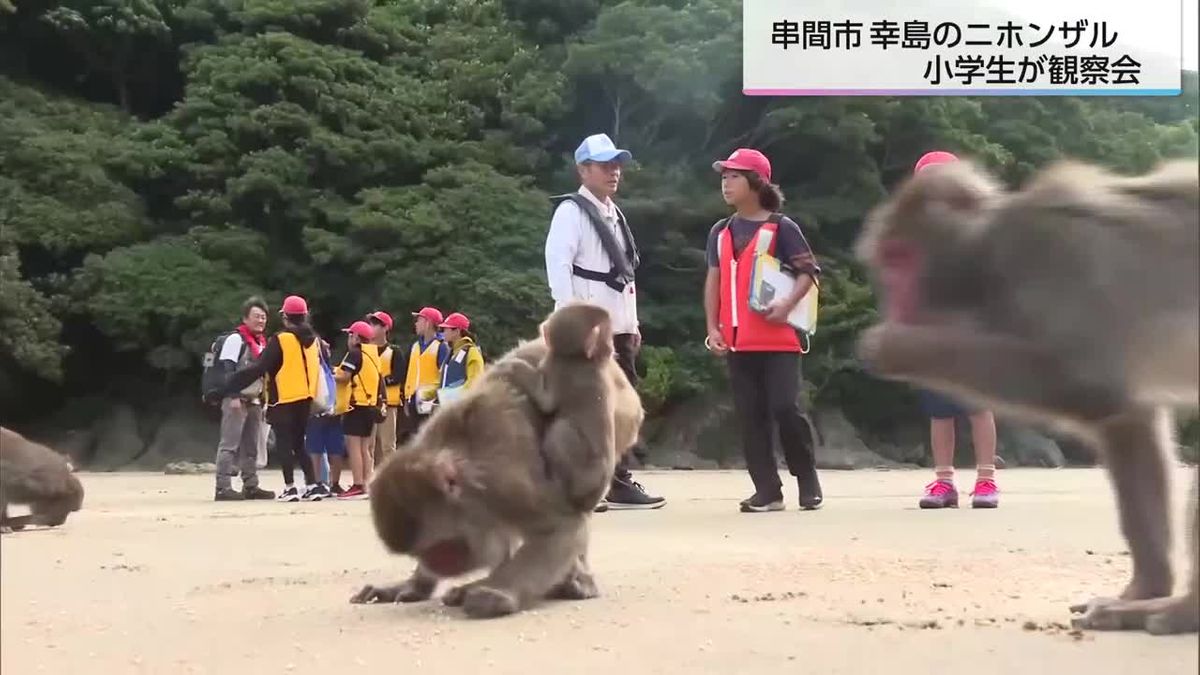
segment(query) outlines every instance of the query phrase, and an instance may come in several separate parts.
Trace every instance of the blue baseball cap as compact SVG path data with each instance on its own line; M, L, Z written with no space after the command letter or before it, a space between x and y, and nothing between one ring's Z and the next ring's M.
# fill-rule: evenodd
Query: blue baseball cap
M632 160L632 154L627 150L616 148L612 140L605 134L596 134L586 138L575 151L575 160L578 165L587 161L606 162L616 160L622 162Z

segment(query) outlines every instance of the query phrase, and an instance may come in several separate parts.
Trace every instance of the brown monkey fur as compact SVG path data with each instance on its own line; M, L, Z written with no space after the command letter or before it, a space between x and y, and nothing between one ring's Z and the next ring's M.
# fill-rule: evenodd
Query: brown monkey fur
M542 360L536 365L520 359L506 359L494 366L496 376L515 386L523 394L530 397L541 412L550 418L542 439L542 450L551 466L568 463L606 466L604 472L589 472L580 476L585 482L576 482L572 472L563 472L559 480L569 502L580 510L594 508L605 494L617 459L614 434L615 403L608 369L614 362L611 321L606 309L592 304L576 303L557 309L541 326L542 338L548 349Z
M511 358L538 365L547 354L545 342L541 339L522 343L496 362L464 396L437 412L401 452L393 453L378 469L369 489L373 519L378 535L391 552L417 557L418 566L407 581L391 586L367 585L351 598L352 603L422 601L432 597L440 579L489 569L486 578L447 590L442 599L446 605L461 605L470 617L490 617L514 613L543 598L586 599L599 594L587 564L588 524L594 505L575 505L566 500L562 479L608 482L616 460L586 464L558 461L539 450L548 420L530 399L503 378L502 363ZM614 456L635 444L644 414L637 394L614 360L609 369L617 411Z
M22 529L29 524L55 527L63 524L71 512L80 510L84 493L81 482L72 472L72 466L62 455L9 429L0 427L0 528L5 531ZM30 507L31 515L9 518L7 510L8 504L25 504Z
M1121 528L1131 550L1133 577L1118 598L1098 598L1072 608L1076 627L1102 630L1143 629L1156 634L1196 632L1200 623L1200 559L1197 554L1200 501L1200 475L1190 499L1192 574L1185 594L1172 597L1168 471L1172 408L1196 409L1200 368L1198 297L1200 285L1200 186L1195 162L1170 162L1145 176L1121 177L1091 166L1065 162L1041 172L1026 188L1007 194L989 175L966 161L931 167L911 178L892 198L869 215L857 248L858 257L872 268L883 293L883 321L863 335L858 351L869 368L880 375L944 391L1020 419L1048 424L1083 438L1103 453L1118 503Z

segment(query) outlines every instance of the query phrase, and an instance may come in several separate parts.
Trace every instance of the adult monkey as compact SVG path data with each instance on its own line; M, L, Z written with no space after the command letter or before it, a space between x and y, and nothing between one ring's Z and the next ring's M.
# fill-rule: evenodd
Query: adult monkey
M52 527L62 525L70 513L81 510L84 494L82 484L73 473L70 463L60 454L9 429L0 427L0 528L4 531L19 530L30 524ZM10 518L7 512L8 504L28 504L32 514Z
M637 384L636 357L642 344L638 319L635 273L640 260L633 234L623 214L612 199L619 186L623 164L633 158L630 152L616 147L606 134L595 134L583 140L574 155L581 186L577 192L553 197L554 211L545 244L547 280L557 309L580 300L607 308L612 318L616 359L632 384ZM615 470L608 493L597 510L657 509L665 505L665 498L648 495L622 460Z
M601 463L560 461L539 451L546 420L533 402L505 380L503 364L509 359L520 359L532 366L540 365L548 352L542 339L522 343L484 374L479 383L440 411L403 450L382 465L370 490L376 532L392 552L416 556L419 565L408 580L392 586L367 585L351 598L351 602L414 602L431 598L439 580L484 568L492 571L488 578L449 590L442 599L448 605L462 605L469 616L486 617L514 613L540 598L585 599L599 594L587 563L587 521L595 503L573 503L563 485L605 482L617 457ZM613 455L621 456L635 443L644 414L639 398L620 367L611 358L607 361L615 410Z
M1049 423L1079 435L1104 453L1133 562L1132 579L1118 598L1098 598L1073 608L1077 627L1096 629L1144 629L1155 634L1195 632L1200 628L1200 555L1195 548L1200 515L1200 475L1190 498L1193 571L1186 594L1172 597L1168 471L1171 407L1197 407L1200 369L1198 291L1200 284L1200 177L1194 162L1171 163L1143 177L1123 177L1077 163L1064 163L1044 171L1020 192L1008 194L985 172L966 162L937 165L911 178L893 198L870 213L856 252L874 271L883 288L883 322L869 330L860 341L860 356L876 374L934 388L1022 418Z

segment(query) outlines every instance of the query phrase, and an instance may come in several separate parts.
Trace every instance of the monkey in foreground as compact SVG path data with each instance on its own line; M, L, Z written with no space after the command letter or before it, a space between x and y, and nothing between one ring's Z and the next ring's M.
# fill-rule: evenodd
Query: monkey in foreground
M615 405L608 369L614 362L611 320L606 309L592 304L576 303L555 310L540 327L547 350L542 360L535 365L521 359L506 359L496 365L496 376L512 384L523 394L530 397L539 410L550 418L542 439L541 448L551 466L562 464L581 464L605 466L605 473L589 472L579 477L589 479L579 484L570 473L563 474L562 487L569 502L581 510L594 508L605 493L618 458L615 443Z
M1045 170L1021 191L1006 193L988 174L966 162L937 165L916 175L869 215L855 252L873 270L883 293L882 322L863 335L858 350L867 367L879 375L945 391L1026 421L1048 424L1084 439L1103 453L1118 503L1121 529L1132 552L1132 580L1117 598L1097 598L1072 608L1075 627L1102 630L1143 629L1156 634L1196 632L1200 623L1200 559L1196 556L1200 479L1190 498L1192 574L1186 594L1173 597L1167 456L1171 447L1171 408L1196 408L1200 367L1198 299L1200 284L1200 187L1195 163L1172 162L1143 177L1122 177L1079 163L1063 163Z
M81 482L73 473L71 464L60 454L9 429L0 427L0 528L4 531L19 530L30 524L55 527L63 524L71 512L81 510L84 492ZM31 514L10 518L7 510L9 504L24 504L29 506Z
M489 617L515 613L541 598L588 599L599 594L587 564L588 523L594 503L583 509L568 502L562 484L608 481L615 461L593 464L557 463L539 450L548 421L532 401L502 377L503 371L494 366L460 399L439 410L401 452L392 454L380 467L369 489L375 530L390 551L418 558L418 566L409 579L393 586L367 585L351 598L351 603L424 601L432 596L440 579L459 576L478 570L492 570L486 578L448 590L441 599L449 606L461 605L470 617ZM622 453L634 444L644 415L639 398L614 360L610 369L616 411L617 445ZM538 365L549 352L542 339L522 343L495 364L514 358Z

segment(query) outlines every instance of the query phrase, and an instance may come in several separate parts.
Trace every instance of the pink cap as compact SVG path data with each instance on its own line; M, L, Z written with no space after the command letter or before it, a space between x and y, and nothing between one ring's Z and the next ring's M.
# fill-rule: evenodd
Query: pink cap
M308 314L308 308L306 300L299 296L294 295L286 297L282 304L281 313L295 315Z
M390 331L393 326L393 320L391 316L385 312L381 311L377 311L368 315L369 318L372 318L380 322L386 330Z
M923 155L917 162L914 168L914 174L920 172L924 169L933 165L950 163L958 161L958 157L951 153L943 151L932 151Z
M413 313L413 317L423 317L435 324L438 325L443 321L443 315L441 311L433 307L424 307L419 312Z
M347 328L343 329L343 332L356 335L364 340L372 340L374 337L374 329L367 323L363 321L356 321Z
M772 170L770 162L762 153L757 150L745 148L739 148L732 153L727 160L714 162L713 167L716 171L732 170L749 171L756 173L766 182L770 182Z
M468 330L470 326L470 321L464 314L456 312L447 316L444 322L439 323L439 327L444 328L449 328L461 330Z

